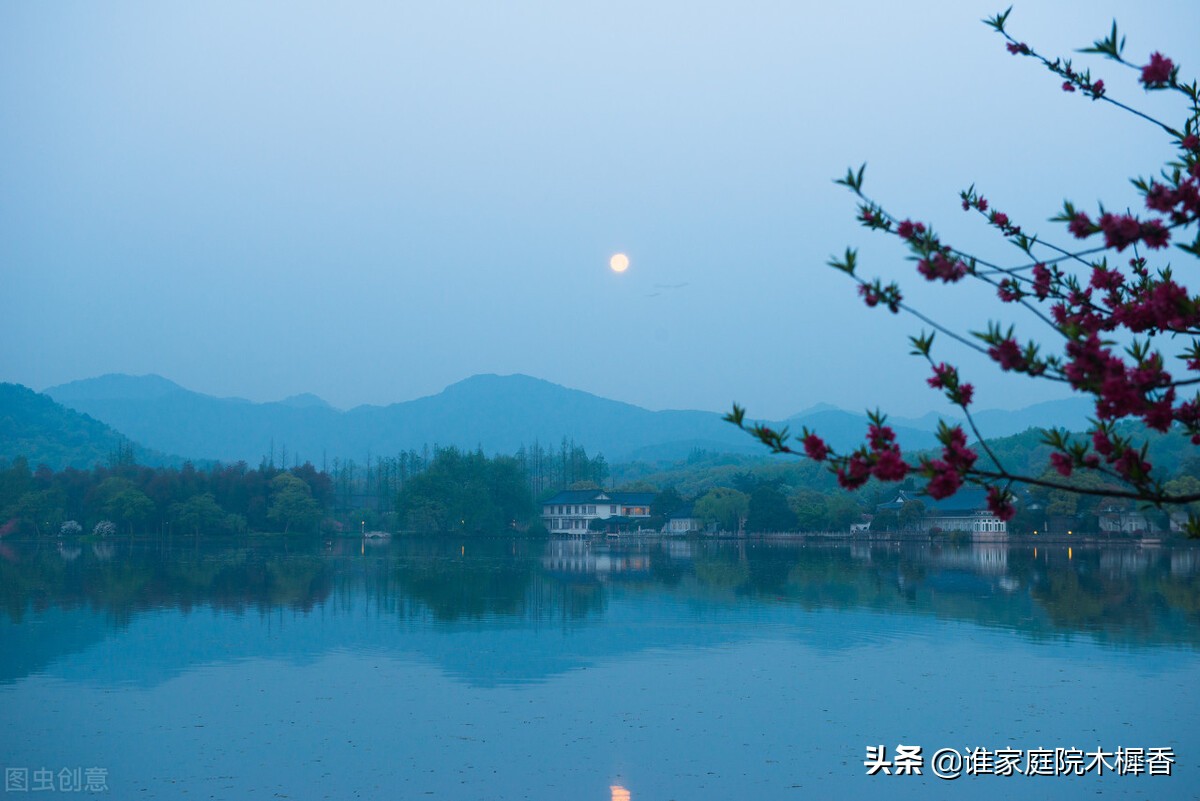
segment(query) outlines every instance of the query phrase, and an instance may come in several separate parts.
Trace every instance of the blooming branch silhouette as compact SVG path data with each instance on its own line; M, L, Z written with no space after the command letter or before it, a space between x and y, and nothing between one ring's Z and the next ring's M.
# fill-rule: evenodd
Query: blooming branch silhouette
M1175 154L1155 178L1133 180L1148 213L1086 212L1067 200L1051 222L1064 224L1070 239L1090 244L1082 250L1044 240L991 204L973 185L960 193L962 209L976 215L1022 254L1018 264L1007 266L983 260L945 241L929 222L898 216L863 192L865 165L835 181L856 195L859 222L867 229L895 237L909 252L922 279L947 286L971 279L992 286L1000 303L1021 306L1048 330L1053 348L1036 337L1018 336L1015 326L990 322L984 331L960 333L908 305L898 282L860 276L857 251L851 247L828 264L853 279L866 306L914 316L931 329L911 338L914 354L925 359L933 372L926 382L960 410L985 459L970 446L963 425L939 423L940 452L906 459L883 413L871 411L865 443L841 454L807 427L797 435L746 421L744 408L736 404L725 419L750 433L775 453L797 454L827 464L843 487L856 490L870 479L893 483L914 474L924 479L924 491L936 500L950 496L966 484L986 487L990 511L1006 521L1015 515L1013 485L1023 484L1079 494L1129 499L1162 508L1200 501L1200 494L1172 492L1149 462L1146 432L1180 431L1200 446L1200 393L1186 390L1200 381L1200 295L1191 294L1168 264L1151 267L1148 254L1159 256L1174 242L1178 251L1200 258L1200 233L1187 242L1200 218L1200 93L1195 82L1182 84L1175 61L1156 51L1140 66L1124 58L1124 41L1114 23L1110 34L1082 50L1135 70L1143 90L1175 92L1187 101L1183 122L1175 128L1111 96L1103 80L1061 58L1048 58L1010 35L1006 26L1011 9L983 21L1004 38L1008 53L1035 60L1056 76L1065 92L1112 105L1151 124L1173 142ZM933 344L938 334L989 357L1001 370L1066 385L1094 399L1094 419L1082 439L1060 428L1043 431L1043 442L1052 449L1046 471L1034 476L1008 469L988 445L971 411L975 390L954 365L933 358ZM1069 480L1077 471L1089 471L1108 480L1108 487L1083 486ZM1172 350L1183 369L1168 370L1166 352ZM1200 520L1190 517L1189 535L1200 536ZM1117 423L1138 420L1141 433Z

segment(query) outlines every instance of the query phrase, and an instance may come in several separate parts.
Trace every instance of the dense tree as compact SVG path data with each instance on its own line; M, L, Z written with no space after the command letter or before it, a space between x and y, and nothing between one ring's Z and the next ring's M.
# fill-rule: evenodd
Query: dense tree
M749 497L747 508L746 529L753 532L778 532L795 530L797 525L796 515L788 505L788 499L778 487L768 484L761 484L753 490Z
M313 498L309 486L301 479L290 473L281 473L271 480L272 492L268 514L268 518L283 525L283 533L287 533L294 526L298 529L313 529L320 518L320 507Z
M215 497L212 493L206 492L189 498L184 502L172 504L169 511L174 525L182 532L189 532L196 535L207 533L235 533L244 531L246 526L245 520L240 514L228 513L217 504Z
M533 499L519 462L511 457L486 458L482 453L464 454L454 448L437 449L428 470L405 483L397 498L396 508L405 527L416 530L434 531L491 532L513 528L528 521L533 512Z
M122 521L129 529L132 534L135 528L148 520L155 510L154 502L130 480L126 478L113 476L101 483L96 492L101 502L101 508L108 517L116 521Z
M912 531L921 529L921 522L926 513L926 506L924 502L920 500L915 499L906 501L897 513L899 529L907 531Z
M748 511L749 498L746 494L732 488L718 487L709 491L696 501L693 511L697 518L708 524L716 525L720 530L730 532L740 531Z
M684 499L672 485L657 493L652 500L650 509L652 517L664 520L681 507L684 503Z

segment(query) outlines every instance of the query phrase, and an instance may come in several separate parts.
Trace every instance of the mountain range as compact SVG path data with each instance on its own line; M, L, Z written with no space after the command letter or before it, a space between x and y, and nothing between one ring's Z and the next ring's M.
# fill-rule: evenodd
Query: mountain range
M0 383L0 457L10 461L23 456L32 468L44 464L56 470L67 468L89 469L97 463L106 463L120 458L124 452L141 464L149 466L181 466L185 459L159 452L134 443L118 431L86 414L66 408L46 395L16 384Z
M536 442L553 449L564 437L612 461L679 459L696 449L738 453L763 453L762 446L712 412L689 410L652 411L523 375L477 375L452 385L435 395L384 406L363 405L343 412L310 393L260 404L239 398L220 398L195 392L159 376L112 374L47 388L44 393L63 406L94 418L147 448L194 459L257 462L270 454L287 462L386 455L434 444L508 454ZM999 437L1036 427L1059 426L1082 430L1091 406L1084 397L1038 404L1018 411L981 411L976 418L987 437ZM814 429L838 449L861 443L866 429L866 416L822 404L773 424ZM889 418L906 450L934 447L937 414L917 418Z

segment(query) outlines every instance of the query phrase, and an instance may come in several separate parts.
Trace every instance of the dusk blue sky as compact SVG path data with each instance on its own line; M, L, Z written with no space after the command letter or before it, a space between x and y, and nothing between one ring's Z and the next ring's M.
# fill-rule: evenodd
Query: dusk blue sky
M157 373L201 392L269 401L309 390L342 407L417 398L476 373L523 373L650 408L726 409L737 399L756 416L781 417L821 401L912 414L946 408L905 341L921 324L862 306L852 283L825 266L830 255L857 245L865 274L903 277L911 304L958 328L980 328L1003 311L987 291L920 285L896 241L858 228L852 198L830 180L866 160L869 193L900 215L934 221L946 238L994 259L1020 260L958 206L958 191L973 182L1015 221L1063 242L1066 233L1046 221L1068 196L1084 207L1135 205L1128 177L1153 173L1173 151L1163 134L1110 106L1066 94L1034 61L1012 57L980 19L1003 8L1003 2L639 2L597 3L5 3L0 8L0 259L6 312L0 319L0 379L39 388L109 372ZM1014 35L1049 53L1069 54L1121 22L1131 60L1158 50L1174 57L1189 78L1200 73L1200 3L1032 2L1016 5L1009 24ZM1009 378L946 344L936 355L961 363L982 408L1014 408L1062 394L1027 379ZM1141 93L1132 71L1079 55L1119 98L1175 122L1183 115L1173 100ZM607 261L618 250L630 254L630 270L614 275Z

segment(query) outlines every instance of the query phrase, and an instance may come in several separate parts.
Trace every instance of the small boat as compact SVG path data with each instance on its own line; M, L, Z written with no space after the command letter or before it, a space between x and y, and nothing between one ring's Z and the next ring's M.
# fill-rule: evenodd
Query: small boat
M392 536L390 532L374 530L376 531L368 531L363 533L363 537L366 539L387 539Z

